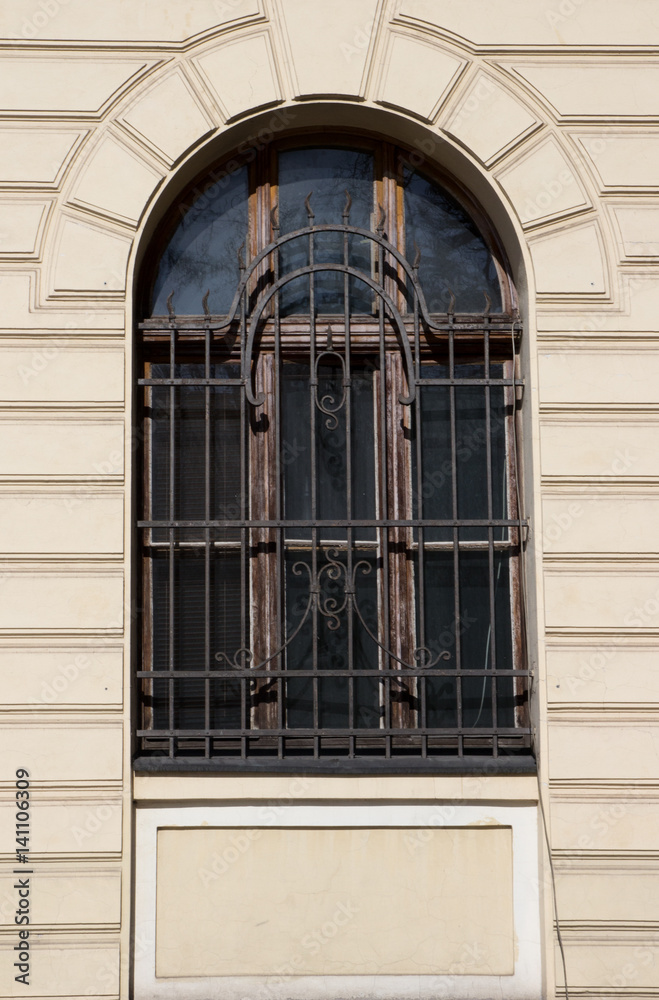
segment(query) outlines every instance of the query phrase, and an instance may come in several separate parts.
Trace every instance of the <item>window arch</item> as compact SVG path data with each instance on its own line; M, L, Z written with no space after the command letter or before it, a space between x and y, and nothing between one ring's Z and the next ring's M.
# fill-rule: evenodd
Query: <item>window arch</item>
M439 758L528 753L527 676L520 640L519 553L522 528L515 465L515 409L521 388L516 355L519 327L504 257L468 197L444 179L411 168L407 151L371 138L310 134L291 138L208 171L177 201L163 225L142 290L140 390L146 431L140 533L143 557L143 616L138 751L141 767L226 766L230 761L332 759L353 767L373 759L437 764Z

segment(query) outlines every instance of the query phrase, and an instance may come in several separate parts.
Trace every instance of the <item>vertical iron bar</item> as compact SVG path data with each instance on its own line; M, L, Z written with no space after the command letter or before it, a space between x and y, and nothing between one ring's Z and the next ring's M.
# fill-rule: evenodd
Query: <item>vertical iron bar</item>
M175 669L175 628L174 624L175 606L174 588L175 584L175 566L174 562L175 540L175 529L170 527L169 532L168 567L168 579L169 583L168 604L169 619L168 664L170 672ZM176 432L175 417L176 395L176 387L171 384L169 395L169 520L175 520L175 486L176 464L175 454ZM174 715L175 694L174 677L170 676L168 683L168 718L170 734L173 734L175 720ZM170 342L169 346L170 362L170 378L175 379L176 345L176 329L173 321L170 321ZM169 757L175 757L176 743L174 736L169 736Z
M350 326L350 294L349 277L347 272L344 276L344 356L345 366L343 391L345 395L346 447L346 518L349 522L353 516L352 489L352 384ZM355 757L354 710L354 676L349 676L348 681L348 724L350 732L349 741L349 758ZM354 667L354 608L350 599L347 603L347 622L348 669L351 674ZM346 538L346 583L352 586L354 530L348 526ZM349 241L347 232L343 234L343 257L345 266L349 265ZM344 212L344 224L347 219Z
M246 317L248 290L245 286L241 300L240 338L241 372L243 383L240 399L240 487L239 494L240 518L243 523L240 530L241 557L240 564L240 598L241 632L240 648L244 649L250 646L247 633L248 624L247 607L247 594L248 586L247 571L248 548L247 541L248 529L243 526L247 516L247 500L249 457L248 453L249 441L248 435L249 427L246 410L245 390L250 373L245 371ZM250 700L248 696L250 683L247 677L240 677L241 710L240 727L243 731L250 729ZM247 757L248 738L244 734L241 738L241 758ZM242 667L246 666L245 656L242 657Z
M204 638L205 664L204 668L208 675L204 682L204 724L207 734L210 729L210 664L211 660L210 641L210 616L211 612L210 591L210 529L207 525L204 530L205 543L204 548L204 599L205 603L204 624L205 631ZM210 518L210 448L211 426L211 392L210 385L205 385L205 463L204 486L204 518L208 524ZM206 380L210 378L210 328L207 323L205 331L205 345L204 372ZM208 734L205 738L205 756L210 757L210 737Z
M488 575L489 597L489 656L492 671L491 692L493 737L492 742L493 756L498 756L497 716L496 655L495 588L494 543L494 528L490 525L488 529ZM493 518L493 494L491 424L490 348L489 316L485 316L484 336L485 396L486 450L487 504L487 519L491 522ZM485 696L487 677L483 677L484 686L483 697ZM488 670L487 655L483 667Z
M462 687L460 582L459 553L459 529L456 525L453 529L453 561L455 645L458 736L458 754L461 758L464 754ZM452 474L452 518L457 521L458 517L457 451L457 442L455 384L450 384L449 389L450 411L451 466ZM455 343L453 326L454 315L450 313L448 338L449 354L449 377L453 383L455 377Z
M417 474L416 478L417 510L415 515L419 520L423 520L423 474L422 451L421 374L421 362L418 295L413 287L414 305L414 336L415 356L414 375L416 387L415 396L415 430ZM419 632L417 646L422 648L426 645L425 622L425 570L424 547L424 528L418 527L417 567L418 610ZM427 757L428 748L427 723L427 680L425 676L417 679L420 710L420 724L423 731L421 742L423 758Z
M313 270L309 276L310 328L310 481L311 518L314 522L318 519L317 498L316 423L316 353L315 276ZM316 593L312 614L312 667L314 672L312 683L314 746L314 758L319 757L319 708L318 647L319 635L318 608L319 594ZM314 526L311 530L312 538L312 585L315 589L318 585L318 560L317 555L318 529ZM309 262L312 267L314 263L314 231L309 234ZM313 227L313 214L310 221Z
M282 492L283 488L283 474L281 458L282 441L281 436L281 379L283 374L281 366L280 313L280 293L276 292L274 300L274 317L275 359L273 381L275 420L275 516L277 521L281 521L283 514ZM275 648L279 649L283 643L285 634L287 609L285 596L283 548L285 544L285 531L281 527L276 530L276 583L277 593L280 597L275 635ZM279 675L276 682L277 696L277 727L280 733L277 740L278 746L278 756L281 760L284 755L284 739L281 733L284 727L285 715L285 682ZM273 276L276 283L279 277L279 251L276 247L273 254ZM279 670L285 669L286 654L282 653L272 663ZM278 237L278 227L273 225L274 235Z
M381 296L378 296L379 346L380 382L379 404L380 466L380 518L385 521L389 519L388 488L388 447L386 398L387 394L387 375L385 341L384 304ZM388 649L391 643L390 626L389 536L388 529L385 525L381 530L383 573L382 571L383 645ZM383 661L385 697L385 713L384 724L387 731L385 738L385 755L388 759L391 755L392 738L390 733L391 725L391 679L389 675L390 665L385 656ZM378 242L378 270L380 283L384 288L384 249Z

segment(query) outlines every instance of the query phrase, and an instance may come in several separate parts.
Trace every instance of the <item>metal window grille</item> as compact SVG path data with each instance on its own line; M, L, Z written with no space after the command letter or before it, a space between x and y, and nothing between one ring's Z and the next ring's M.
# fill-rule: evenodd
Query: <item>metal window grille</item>
M142 386L146 422L144 516L138 523L144 552L144 616L138 754L143 766L183 766L191 761L217 768L225 761L342 760L419 760L529 754L528 679L521 643L519 559L523 528L515 484L514 423L522 382L516 375L518 324L514 315L492 312L488 300L482 314L429 314L418 278L419 255L412 266L385 236L383 211L375 232L349 225L349 197L341 224L316 226L308 200L308 227L280 236L273 210L274 240L246 266L241 262L241 277L229 316L211 316L205 299L199 316L177 316L171 295L168 317L153 317L139 324L146 366ZM282 293L304 282L309 314L290 317L281 307ZM319 317L315 304L318 288L329 283L343 303L342 312ZM357 288L371 297L372 313L355 313L350 305ZM306 262L290 270L290 247L301 248Z

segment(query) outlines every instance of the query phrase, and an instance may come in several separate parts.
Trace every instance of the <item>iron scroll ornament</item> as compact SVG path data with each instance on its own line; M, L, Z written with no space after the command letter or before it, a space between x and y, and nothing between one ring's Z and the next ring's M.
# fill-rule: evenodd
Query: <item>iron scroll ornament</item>
M328 621L328 628L336 632L341 626L341 616L352 608L367 634L386 655L408 670L431 669L441 660L448 660L452 657L448 650L441 650L434 656L428 647L416 647L413 652L414 664L405 661L383 645L366 622L356 598L356 579L358 571L365 575L372 573L372 565L365 560L356 562L348 579L347 566L339 561L338 549L329 548L323 550L328 562L314 575L307 563L300 561L293 564L292 571L298 577L305 571L309 574L309 586L307 603L300 620L288 639L274 652L259 664L253 664L253 651L243 646L231 657L223 652L217 652L214 657L218 663L225 662L231 670L241 671L248 667L254 670L260 670L283 653L301 631L314 608ZM343 599L340 603L332 594L323 597L323 577L335 583L344 578Z

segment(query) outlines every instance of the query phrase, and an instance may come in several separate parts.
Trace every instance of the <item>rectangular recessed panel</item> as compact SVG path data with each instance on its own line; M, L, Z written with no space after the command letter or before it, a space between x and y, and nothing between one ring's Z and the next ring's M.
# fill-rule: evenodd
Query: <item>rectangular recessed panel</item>
M475 828L414 828L161 829L158 833L156 976L164 977L308 975L414 975L445 974L468 961L471 975L513 975L514 947L511 828L494 826Z

